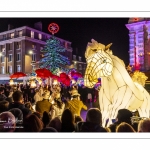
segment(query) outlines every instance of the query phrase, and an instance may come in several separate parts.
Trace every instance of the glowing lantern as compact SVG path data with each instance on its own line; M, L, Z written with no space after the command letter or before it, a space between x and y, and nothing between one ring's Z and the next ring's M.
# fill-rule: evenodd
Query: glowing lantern
M42 80L41 79L38 81L40 85L42 84Z
M53 81L53 85L59 84L58 83L58 82L55 78Z
M36 84L34 80L31 80L30 84L30 88L35 88L36 86Z
M98 78L101 78L102 83L101 86L99 93L99 97L100 109L102 113L102 117L103 127L105 124L107 119L109 118L109 122L108 125L113 122L110 122L111 120L116 118L117 116L118 110L123 109L127 109L131 111L138 110L140 117L145 117L149 118L150 114L150 96L149 94L143 86L145 81L146 81L147 77L142 74L138 72L135 75L134 73L133 80L127 71L124 62L116 56L111 53L113 52L109 49L111 45L106 46L92 39L92 43L88 43L87 48L85 54L87 65L86 72L85 70L84 84L86 87L93 88L96 83ZM140 79L139 77L140 74Z
M11 87L11 85L14 85L14 83L12 79L11 78L9 83Z
M77 82L73 79L71 80L72 84L75 84Z

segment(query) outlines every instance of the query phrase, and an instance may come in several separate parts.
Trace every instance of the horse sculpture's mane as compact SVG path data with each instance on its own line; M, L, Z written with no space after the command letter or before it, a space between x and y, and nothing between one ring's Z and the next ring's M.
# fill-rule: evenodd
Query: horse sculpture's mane
M121 59L114 55L113 55L111 50L109 49L112 44L110 44L106 46L92 39L92 43L88 43L85 55L87 62L87 66L85 74L85 86L91 87L96 83L95 78L101 78L102 82L102 85L99 94L100 109L101 109L103 117L103 120L106 120L107 118L114 119L116 116L119 109L125 108L131 110L135 110L136 108L139 112L140 116L145 117L149 117L150 103L150 97L148 93L143 87L138 84L135 84L127 71L124 63ZM95 69L96 63L97 65L97 69ZM107 61L101 61L105 59ZM108 71L110 73L105 73Z

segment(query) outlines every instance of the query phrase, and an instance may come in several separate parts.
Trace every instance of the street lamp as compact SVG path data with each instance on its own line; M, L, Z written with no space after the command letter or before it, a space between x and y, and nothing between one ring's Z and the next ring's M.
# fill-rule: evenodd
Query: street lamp
M29 54L33 54L33 51L31 50L30 49Z

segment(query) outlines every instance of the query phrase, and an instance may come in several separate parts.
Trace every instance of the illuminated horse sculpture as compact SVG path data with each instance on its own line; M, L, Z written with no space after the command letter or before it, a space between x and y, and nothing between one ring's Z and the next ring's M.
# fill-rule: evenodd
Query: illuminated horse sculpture
M133 81L130 76L125 67L125 65L123 61L116 56L111 53L113 52L109 49L111 45L112 44L110 44L106 46L92 39L92 43L88 43L87 48L85 53L85 57L87 62L87 66L85 74L84 81L85 86L90 87L88 88L93 88L96 83L98 78L101 78L101 83L102 81L101 87L99 93L99 99L100 109L102 113L103 125L104 125L107 119L111 120L116 118L119 109L123 109L124 108L128 109L132 111L134 110L138 110L140 117L149 117L150 107L150 96L143 86L137 83L133 82ZM107 124L110 125L111 121Z

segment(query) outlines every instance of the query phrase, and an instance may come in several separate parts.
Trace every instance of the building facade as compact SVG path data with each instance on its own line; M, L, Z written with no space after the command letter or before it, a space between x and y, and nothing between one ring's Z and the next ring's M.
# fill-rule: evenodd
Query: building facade
M133 65L133 69L136 70L145 71L149 71L150 69L150 18L130 18L128 22L128 24L126 24L126 26L129 31L129 62L132 67Z
M81 56L73 55L72 62L74 68L80 73L84 76L87 64L86 63L82 61L82 57Z
M0 35L0 80L4 79L9 78L10 74L12 74L16 72L23 72L27 74L31 72L34 69L38 68L38 63L37 63L42 57L41 49L45 46L46 42L51 36L52 35L42 32L42 24L43 23L39 22L34 24L34 28L33 28L26 26L21 27L13 29L8 24L8 31L1 32ZM67 50L64 54L64 56L68 57L71 63L72 59L72 51L71 42L58 38Z

